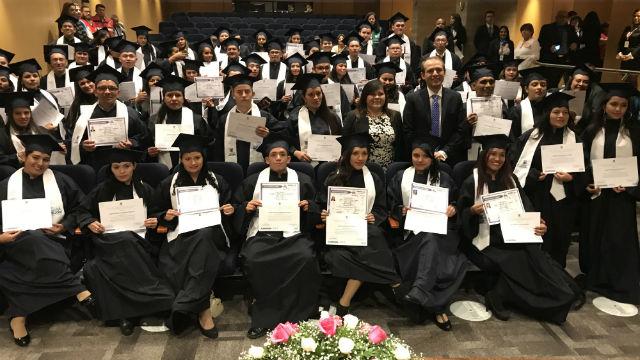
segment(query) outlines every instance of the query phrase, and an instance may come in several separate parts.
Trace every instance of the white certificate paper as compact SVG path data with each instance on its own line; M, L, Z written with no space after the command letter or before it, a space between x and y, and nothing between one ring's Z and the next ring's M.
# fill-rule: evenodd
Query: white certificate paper
M99 202L100 223L105 227L105 232L110 233L122 231L141 231L145 229L144 223L147 213L142 198L136 198L138 199L120 200L105 202Z
M504 243L542 243L543 241L542 237L535 235L534 229L540 225L540 212L524 212L517 214L504 214L501 216L500 223Z
M20 230L24 231L29 230L33 230L52 227L52 218L50 201L45 198L39 198L35 199L2 200L1 204L2 210L2 218L3 232Z
M285 83L284 86L284 91L285 89L284 95L286 95L293 96L293 92L292 87L296 84L294 83Z
M521 87L521 83L516 81L499 80L495 82L495 86L493 94L507 100L515 100L519 91Z
M132 99L136 97L137 95L135 88L135 83L132 81L126 81L128 82L123 82L119 84L119 88L120 94L119 93L118 99L125 102Z
M281 231L287 233L300 232L300 209L298 205L299 201L299 183L271 182L261 183L260 193L262 205L259 210L259 216L258 221L259 231Z
M256 128L260 126L264 127L266 124L266 118L253 116L247 114L243 114L235 112L230 112L226 123L228 136L233 137L239 140L251 143L262 143L262 138L256 134Z
M310 134L307 147L307 154L315 161L337 161L341 154L341 146L337 140L338 136L334 135L326 135Z
M202 102L202 99L198 97L197 92L197 88L196 83L193 83L185 88L185 98L190 102Z
M219 198L217 192L209 186L190 186L188 187L180 187L176 188L177 207L180 212L179 218L179 222L177 230L179 234L221 224L221 216L219 208Z
M496 96L490 97L473 97L468 100L468 104L470 104L471 109L471 113L475 113L479 116L484 115L496 118L502 118L502 102L500 97Z
M524 212L524 208L518 189L514 188L508 190L481 195L481 200L484 206L484 215L490 225L494 225L500 223L501 215L508 214L519 214Z
M219 76L214 77L195 77L196 93L197 98L224 98L224 88L222 82L223 78Z
M342 89L345 93L350 102L354 99L355 92L355 88L356 86L352 84L341 84L341 87Z
M202 77L219 77L220 75L219 63L216 61L214 61L204 66L200 66L199 72Z
M452 87L454 80L455 75L456 77L456 71L451 70L447 70L445 73L444 79L443 82L443 87L447 88L451 88L451 85Z
M69 108L72 104L74 99L74 95L72 87L64 87L60 88L47 89L47 91L53 95L57 101L59 106L63 108Z
M347 69L347 74L348 72L349 77L354 84L358 83L367 82L366 73L366 68L350 68L352 69Z
M407 212L404 225L405 230L410 230L417 234L421 232L433 233L445 235L447 234L447 224L448 218L446 213L442 213L427 211L416 209L409 209Z
M428 232L446 235L448 218L446 212L448 205L449 189L417 183L412 183L409 205L410 210L407 211L404 228L412 231L416 234L420 232Z
M474 128L473 136L482 136L502 134L508 137L511 130L512 121L507 119L483 115L480 115L476 124Z
M162 151L179 151L179 148L172 146L175 140L179 135L182 131L182 124L155 124L155 147Z
M304 46L304 44L291 43L287 42L286 45L286 52L285 52L287 57L296 53L298 53L302 56L305 57ZM266 59L267 62L270 59Z
M121 141L127 140L127 130L124 117L115 117L111 118L104 118L88 119L88 139L94 141L96 146L112 146L117 144Z
M341 106L341 84L337 83L332 84L322 84L321 87L326 100L327 106Z
M575 97L569 101L569 109L574 112L577 116L581 117L583 112L584 107L586 98L586 90L566 90L562 92L564 92Z
M333 245L362 246L367 246L367 224L366 220L367 204L366 188L340 187L328 186L328 194L327 209L330 215L327 217L326 236L326 245Z
M253 99L257 100L261 100L266 97L273 101L277 100L277 79L262 79L264 80L259 80L253 83L253 87L254 95Z
M541 147L542 172L545 174L553 174L557 172L585 172L583 147L583 143L575 143L571 144L544 145Z
M35 124L39 126L44 127L49 124L51 124L56 127L64 117L56 108L55 105L50 102L44 97L38 104L32 112L32 117Z
M611 188L619 186L626 187L638 186L638 176L637 157L634 157L599 159L592 160L594 185L601 188Z

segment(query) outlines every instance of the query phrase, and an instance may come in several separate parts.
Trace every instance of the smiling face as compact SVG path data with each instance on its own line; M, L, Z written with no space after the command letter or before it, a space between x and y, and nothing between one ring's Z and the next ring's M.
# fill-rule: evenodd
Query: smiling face
M485 161L488 169L490 173L496 174L501 169L504 164L506 160L506 150L498 148L491 148L487 150L485 157Z
M568 123L570 117L569 113L569 109L565 107L554 107L551 111L549 117L549 122L552 127L556 129L564 128Z
M474 82L474 89L476 92L477 96L482 97L487 97L492 96L495 86L495 79L489 76L485 76L480 78Z
M428 59L422 62L422 66L421 77L431 89L439 89L442 85L444 79L445 73L444 63L440 59Z
M68 22L64 22L61 27L61 31L64 37L67 38L71 38L75 36L76 30L75 26L72 23Z
M421 173L427 171L430 167L433 161L433 159L427 155L427 154L423 149L419 148L415 148L412 152L412 164L417 172Z
M132 69L135 65L137 58L137 56L135 52L122 52L120 55L119 60L122 65L123 68L128 69Z
M349 162L352 168L356 170L362 170L368 158L368 148L364 147L354 147L351 152Z
M20 129L25 129L28 127L31 120L31 111L29 107L17 107L12 110L12 115L13 121L16 127Z
M78 85L83 93L88 94L93 94L95 91L95 84L91 81L87 79L81 79L78 83Z
M292 63L290 66L290 71L293 76L298 76L301 72L301 70L302 68L300 63Z
M190 152L181 154L180 159L181 163L188 174L194 177L198 176L203 166L204 160L202 153L197 151L193 151L195 152Z
M50 159L50 154L45 153L38 151L31 151L25 158L24 167L23 171L33 178L41 176L49 167Z
M40 89L39 88L40 77L38 72L30 73L32 72L24 72L21 77L22 81L22 85L28 90L33 91Z
M110 80L100 80L96 85L96 90L95 92L98 99L99 104L103 107L109 108L114 105L116 101L119 94L119 90L118 86L114 81Z
M201 55L202 57L202 61L206 62L210 62L213 61L214 56L214 52L212 48L208 47L205 47L202 51Z
M68 64L68 62L65 56L59 53L54 53L50 55L50 64L55 74L60 74L64 73Z
M380 88L380 89L374 91L370 94L367 95L366 100L367 109L372 112L376 113L381 112L383 108L386 100L384 89Z
M79 65L87 65L89 60L89 56L88 52L82 51L76 51L74 54L74 59L76 64Z
M571 90L587 90L589 86L590 80L589 76L581 74L575 74L572 79L571 86Z

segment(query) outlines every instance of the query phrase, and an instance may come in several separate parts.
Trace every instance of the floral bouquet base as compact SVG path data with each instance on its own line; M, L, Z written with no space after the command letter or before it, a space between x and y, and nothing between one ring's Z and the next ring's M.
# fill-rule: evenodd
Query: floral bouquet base
M345 359L410 360L414 355L412 351L403 341L388 334L379 326L366 323L351 315L347 315L343 318L323 312L319 320L304 321L298 324L286 323L278 325L268 336L267 342L262 346L253 346L238 357L242 360L262 359L269 360L321 360Z

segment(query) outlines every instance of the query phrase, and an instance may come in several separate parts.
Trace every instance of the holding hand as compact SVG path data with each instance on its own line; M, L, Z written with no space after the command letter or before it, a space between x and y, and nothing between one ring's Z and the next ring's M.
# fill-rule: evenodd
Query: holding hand
M82 143L82 147L85 151L90 152L92 152L96 150L96 148L95 141L91 140L84 140Z
M245 209L247 213L251 213L255 212L258 207L261 206L261 202L260 200L256 200L254 199L247 203L247 204Z
M453 205L448 205L446 212L447 217L450 217L448 218L455 216L457 210L456 209Z
M367 222L371 224L375 223L375 217L372 213L368 213L370 214L367 214L366 218Z
M540 221L540 225L534 229L534 231L535 235L540 236L544 236L547 231L547 227L545 222L542 218Z
M600 193L601 189L593 184L589 184L586 189L590 194L595 195Z
M222 206L221 205L220 209L223 213L223 214L227 216L231 215L235 212L235 208L231 205L230 204L226 204Z
M554 175L555 178L564 183L565 182L569 182L573 180L573 176L569 173L563 172L556 172Z
M323 209L321 212L321 218L322 222L326 222L326 220L329 214L326 209Z
M470 209L473 214L478 215L483 214L484 212L484 207L482 203L480 201L479 203L475 203Z
M164 220L168 221L172 221L174 218L180 215L180 213L178 210L170 209L166 211L164 218Z
M95 234L100 234L104 232L105 230L104 226L98 221L94 221L87 226L88 229Z
M298 205L301 209L302 208L303 211L307 212L309 208L309 204L308 200L303 200L298 203Z
M295 150L297 151L294 151L294 156L300 161L311 162L312 160L309 155L305 152L299 150Z
M19 234L20 236L21 231L20 230L17 230L13 231L8 231L0 234L0 244L3 244L15 241L15 240Z
M144 224L145 228L154 229L157 227L158 223L158 222L157 218L147 218L146 220L145 218Z
M476 113L472 113L468 115L466 120L469 125L473 126L477 123L478 119L478 117Z
M263 126L258 126L256 129L256 135L261 136L259 137L265 138L267 137L269 133L269 129Z

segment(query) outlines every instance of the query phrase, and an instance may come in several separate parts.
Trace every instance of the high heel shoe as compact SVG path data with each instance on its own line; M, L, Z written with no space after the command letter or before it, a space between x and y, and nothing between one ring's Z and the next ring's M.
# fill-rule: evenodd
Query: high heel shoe
M198 327L202 335L208 338L212 339L216 339L219 335L218 329L214 324L214 327L210 329L204 329L199 320L196 320Z
M452 325L449 319L447 317L447 320L443 322L439 322L438 319L438 315L440 315L444 320L444 315L446 314L435 314L433 320L437 327L444 331L451 331L452 327Z
M134 325L130 320L126 319L121 319L119 322L119 327L122 335L127 336L129 336L133 334L134 330Z
M342 306L339 302L336 306L336 315L342 317L343 317L350 312L350 306Z
M79 301L79 304L83 306L91 315L94 319L98 319L98 307L97 300L92 296L94 295L90 295L81 301Z
M16 345L22 347L27 347L30 343L31 340L30 335L27 328L27 333L24 337L16 338L10 324L9 330L13 338Z

